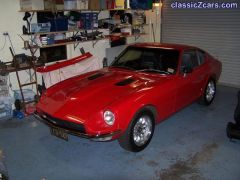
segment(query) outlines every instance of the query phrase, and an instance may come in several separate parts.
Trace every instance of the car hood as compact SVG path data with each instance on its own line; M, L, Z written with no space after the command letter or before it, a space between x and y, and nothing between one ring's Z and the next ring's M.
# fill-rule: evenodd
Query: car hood
M41 99L37 107L45 112L55 116L62 117L66 115L66 113L75 115L84 119L91 116L94 112L98 112L107 108L110 107L111 103L114 103L120 99L125 97L126 98L132 94L140 91L147 90L152 88L156 81L158 81L158 84L166 81L166 76L160 76L155 74L149 75L145 73L134 72L132 71L115 68L107 68L83 75L78 76L64 81L55 85L47 90L45 94Z

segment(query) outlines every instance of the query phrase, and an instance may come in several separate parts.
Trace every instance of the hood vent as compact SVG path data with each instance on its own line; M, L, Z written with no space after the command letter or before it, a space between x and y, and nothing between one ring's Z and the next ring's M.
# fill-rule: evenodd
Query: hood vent
M126 79L116 83L115 85L118 86L124 86L130 84L135 81L135 80L131 78L127 78L129 79Z
M105 75L102 73L98 73L96 74L95 74L91 76L88 77L88 80L93 80L103 76Z

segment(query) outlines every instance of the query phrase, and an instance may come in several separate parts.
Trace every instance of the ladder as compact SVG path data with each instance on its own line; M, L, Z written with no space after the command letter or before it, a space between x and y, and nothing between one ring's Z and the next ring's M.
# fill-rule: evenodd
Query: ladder
M37 102L39 95L38 90L38 86L36 68L36 63L37 59L34 55L36 51L37 50L33 50L35 49L30 48L31 56L27 56L27 66L24 67L24 71L25 70L29 70L28 74L29 76L29 82L25 83L22 83L19 73L23 68L21 68L21 64L18 63L16 57L13 52L11 48L10 49L11 53L13 57L13 65L14 65L17 78L17 79L19 86L20 91L22 98L22 102L21 102L23 106L24 111L26 112L26 105L35 102ZM28 86L33 86L36 88L36 94L37 98L33 98L35 99L31 101L26 101L25 96L24 98L23 88Z

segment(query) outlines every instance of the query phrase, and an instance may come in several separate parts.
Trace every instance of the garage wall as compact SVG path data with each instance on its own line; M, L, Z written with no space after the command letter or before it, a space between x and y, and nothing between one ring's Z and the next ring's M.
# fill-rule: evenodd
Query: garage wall
M162 23L162 42L167 43L176 43L187 44L197 46L207 51L220 60L223 64L223 69L222 74L220 79L220 83L232 86L240 87L240 19L240 3L238 2L238 9L177 9L171 7L171 3L176 2L171 0L165 0L163 4ZM229 3L229 0L222 1L221 2ZM217 1L210 0L207 2L215 2ZM177 2L183 2L182 0Z
M22 26L26 24L22 19L25 13L21 12L17 12L21 9L19 4L20 0L1 0L0 9L0 60L4 62L8 61L12 61L12 56L9 50L10 44L8 39L6 39L6 44L5 42L5 38L2 34L4 33L2 32L8 32L11 38L16 53L23 53L30 54L28 50L26 52L23 48L23 41L19 38L18 34L22 35ZM79 47L84 47L86 51L92 52L94 55L98 57L99 61L102 61L103 57L107 56L106 55L105 49L109 47L109 42L104 40L102 40L97 43L95 47L92 46L92 42L80 43L78 47L74 50L74 46L72 45L67 45L68 53L68 58L69 58L80 55ZM10 76L11 82L13 86L13 89L19 89L17 81L16 74L11 72ZM20 75L21 77L22 82L24 82L28 80L27 75L25 71L21 71ZM23 36L24 39L27 40L30 38L27 36ZM104 12L102 12L102 16L106 16L104 14ZM39 76L38 80L41 80L41 77ZM36 21L35 17L32 22ZM39 56L39 53L37 53L36 56Z
M154 42L154 38L155 40L155 42L160 42L161 34L161 18L160 7L158 7L158 9L149 10L145 11L146 17L146 22L147 26L144 26L145 32L147 34L146 36L142 36L136 39L135 37L128 37L127 40L127 44L131 44L141 42ZM112 64L111 63L117 55L118 56L127 46L128 45L124 45L115 47L111 48L108 48L106 51L106 56L108 60L108 64ZM153 25L153 26L151 25L152 23ZM154 37L155 35L155 39Z

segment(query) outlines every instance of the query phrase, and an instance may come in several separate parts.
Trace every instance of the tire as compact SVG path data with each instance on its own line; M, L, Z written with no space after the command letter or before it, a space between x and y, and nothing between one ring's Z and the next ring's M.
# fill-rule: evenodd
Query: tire
M201 98L200 99L199 103L203 105L206 105L207 106L211 104L215 97L216 93L216 84L214 80L212 79L210 79L207 84L205 88L204 92Z
M118 140L120 146L126 150L134 152L138 152L143 150L143 149L147 147L151 140L154 132L155 127L155 123L153 114L150 111L144 110L140 112L139 112L131 122L129 125L129 126L125 132Z

